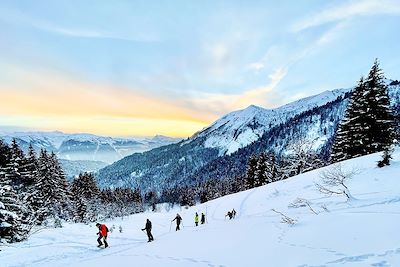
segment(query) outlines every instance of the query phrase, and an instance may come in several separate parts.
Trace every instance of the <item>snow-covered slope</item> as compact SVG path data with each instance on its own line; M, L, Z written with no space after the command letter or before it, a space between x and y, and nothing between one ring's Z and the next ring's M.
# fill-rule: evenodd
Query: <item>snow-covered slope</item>
M0 133L0 138L9 144L14 137L20 145L26 151L30 143L38 151L43 148L56 153L59 158L69 160L80 160L101 161L111 163L133 153L146 151L157 147L173 143L180 141L180 139L167 137L158 135L152 138L120 138L106 137L89 134L68 134L57 131L52 132L22 132Z
M192 139L202 137L206 139L204 143L206 147L214 148L218 148L221 154L230 154L236 151L240 148L244 147L257 140L267 131L278 124L284 123L289 119L307 110L324 105L329 102L333 101L339 96L343 95L352 89L337 89L330 91L325 91L319 94L298 100L275 109L266 109L252 105L242 110L232 112L224 116L215 122L210 126L192 137Z
M400 162L400 151L396 150L392 165L381 169L376 167L376 162L380 157L379 153L347 161L342 165L347 169L357 168L359 172L347 185L356 199L349 202L342 196L325 196L317 191L314 182L319 182L321 170L317 170L261 187L220 198L194 207L142 213L130 217L105 222L109 227L116 226L116 230L108 235L109 249L96 249L96 229L94 225L66 224L60 229L46 229L33 234L28 241L1 248L1 267L21 266L40 267L71 266L76 267L107 266L180 266L184 267L199 266L260 266L299 267L322 266L331 267L400 266L400 252L398 223L400 219L400 188L399 184ZM147 243L146 235L140 230L143 226L147 217L153 222L154 243ZM289 208L290 203L300 197L308 200L318 215L313 214L308 207ZM195 227L193 223L195 212L207 214L207 224ZM172 221L177 211L183 216L183 229L176 233ZM291 226L281 222L281 216L271 209L281 212L298 222ZM237 217L231 221L225 218L226 212L234 208L237 212ZM122 234L117 231L119 224L123 229Z

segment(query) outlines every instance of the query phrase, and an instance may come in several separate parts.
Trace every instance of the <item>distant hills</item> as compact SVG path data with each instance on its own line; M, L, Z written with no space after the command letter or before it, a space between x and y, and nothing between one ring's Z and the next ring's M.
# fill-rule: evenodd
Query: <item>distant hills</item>
M56 153L61 160L62 165L66 175L70 178L80 172L87 171L93 172L124 157L133 153L148 151L154 148L178 142L182 139L168 137L160 135L148 138L118 138L99 136L91 134L69 134L57 131L51 132L0 132L0 138L9 144L14 137L22 149L26 152L31 143L37 153L41 148Z

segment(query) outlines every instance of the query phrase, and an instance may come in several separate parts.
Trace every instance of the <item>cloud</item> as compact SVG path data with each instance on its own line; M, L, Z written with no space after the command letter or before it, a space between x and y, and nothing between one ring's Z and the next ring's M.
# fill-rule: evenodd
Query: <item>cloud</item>
M296 100L302 96L298 94L295 96L282 91L278 92L277 89L280 83L288 74L291 67L317 51L322 47L335 40L343 27L345 27L346 23L341 22L327 30L313 39L303 46L272 45L265 54L259 61L246 65L245 69L259 70L267 74L268 79L265 85L245 89L240 93L220 94L222 93L205 93L201 94L195 99L188 100L188 106L195 110L209 114L210 116L218 114L222 115L233 110L244 108L253 104L271 108L276 107L289 101Z
M265 68L265 64L262 62L255 62L248 64L246 67L247 70L254 71L257 73L258 73L263 69Z
M140 42L156 42L160 40L154 36L147 34L140 34L140 36L135 35L131 34L119 34L91 29L81 29L67 28L52 24L48 22L31 20L31 25L38 29L57 34L72 37L88 38L101 39L108 39L125 41Z
M278 68L269 75L268 76L268 83L265 85L253 88L249 88L241 93L230 94L212 93L205 93L195 99L190 99L188 104L192 109L196 109L206 114L223 115L234 110L241 109L253 104L264 106L270 104L268 97L270 93L274 90L279 83L286 75L288 69L284 66Z
M279 83L286 75L288 71L288 66L283 66L278 68L268 76L269 82L267 85L258 87L247 91L243 94L239 96L237 101L234 104L235 107L246 106L253 104L259 104L264 105L268 103L267 94L271 92Z
M151 33L147 30L134 33L127 31L121 31L120 29L116 29L111 32L103 29L96 29L84 26L77 28L65 26L62 26L56 23L48 21L42 18L33 17L29 15L20 12L20 11L12 9L5 9L1 8L0 11L1 19L14 23L16 22L33 27L39 30L54 34L70 37L81 38L106 39L135 42L160 42L159 36Z
M352 17L359 16L384 15L382 14L395 15L400 15L400 6L399 1L395 0L363 0L361 1L348 1L344 4L337 6L335 6L312 15L294 24L291 29L294 32L298 32L310 28L328 23L333 22L341 21Z

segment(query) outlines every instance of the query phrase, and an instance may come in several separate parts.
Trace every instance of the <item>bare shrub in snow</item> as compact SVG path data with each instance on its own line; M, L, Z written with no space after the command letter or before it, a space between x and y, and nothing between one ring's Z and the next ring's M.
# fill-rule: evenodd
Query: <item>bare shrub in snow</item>
M347 181L351 179L355 175L359 173L358 169L344 170L342 165L339 163L333 165L320 173L321 182L315 184L320 193L330 196L333 195L342 195L346 196L347 200L355 199L351 194L349 189L347 185L346 186Z
M317 155L313 149L315 141L310 140L303 137L297 141L288 145L287 148L288 153L283 160L284 164L283 171L283 176L287 178L293 176L324 166L325 164Z
M395 147L391 146L383 151L382 159L378 161L377 166L381 168L390 165L390 160L392 159L392 155Z
M326 205L324 204L320 206L325 212L330 212Z
M293 225L297 223L297 220L286 215L281 212L278 211L274 209L272 209L272 211L280 215L281 215L281 223L285 223L291 225Z
M311 203L307 199L301 198L296 198L293 202L288 205L289 208L295 208L308 207L313 214L318 215L318 213L311 207Z

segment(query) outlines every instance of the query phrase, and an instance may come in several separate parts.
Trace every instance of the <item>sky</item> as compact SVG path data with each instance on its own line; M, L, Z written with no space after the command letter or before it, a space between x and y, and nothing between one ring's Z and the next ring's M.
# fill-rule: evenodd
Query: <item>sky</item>
M39 0L1 0L0 8L0 130L58 130L66 132L81 132L113 136L149 136L157 134L179 137L188 137L227 113L253 104L266 108L273 108L322 91L353 86L360 77L367 74L375 58L379 59L387 78L400 80L400 0L370 0L348 1L341 0L257 1L176 0L163 1Z

